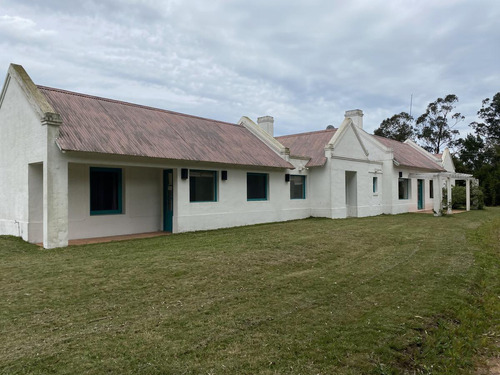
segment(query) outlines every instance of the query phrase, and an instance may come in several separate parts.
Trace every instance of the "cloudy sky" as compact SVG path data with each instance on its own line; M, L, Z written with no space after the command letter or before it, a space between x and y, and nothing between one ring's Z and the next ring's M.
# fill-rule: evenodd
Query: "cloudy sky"
M36 84L102 96L232 122L245 115L255 120L257 116L272 115L275 119L275 133L279 135L323 129L329 124L339 126L346 110L359 108L364 111L365 129L370 132L377 128L382 120L402 111L409 111L413 94L412 113L417 116L423 113L428 103L448 94L456 94L460 101L457 108L467 118L460 128L465 133L484 99L500 91L500 2L496 0L306 0L245 0L78 0L0 0L0 68L5 74L11 62L23 65Z

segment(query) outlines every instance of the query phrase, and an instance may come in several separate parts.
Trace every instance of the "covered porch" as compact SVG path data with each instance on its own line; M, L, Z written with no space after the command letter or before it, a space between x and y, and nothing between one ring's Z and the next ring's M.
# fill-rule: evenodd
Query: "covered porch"
M440 216L444 213L443 210L446 210L446 214L458 213L463 211L452 209L452 187L456 181L465 181L466 191L466 207L465 211L470 211L471 203L471 182L476 180L473 176L469 174L458 173L454 172L442 172L438 173L412 173L408 176L411 178L424 179L431 179L435 188L433 194L433 212L435 216ZM443 188L446 188L446 203L443 202Z

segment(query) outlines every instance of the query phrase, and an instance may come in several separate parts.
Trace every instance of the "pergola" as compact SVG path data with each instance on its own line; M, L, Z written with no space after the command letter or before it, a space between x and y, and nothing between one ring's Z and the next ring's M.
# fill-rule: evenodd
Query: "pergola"
M451 191L452 187L452 181L461 180L465 180L466 184L466 210L470 212L470 182L475 179L472 175L468 174L452 172L442 172L438 173L410 173L409 177L412 178L430 179L434 180L433 185L438 188L434 188L434 204L433 208L435 216L441 216L443 207L442 201L443 199L442 188L445 183L446 184L447 194L447 213L452 214L452 195Z

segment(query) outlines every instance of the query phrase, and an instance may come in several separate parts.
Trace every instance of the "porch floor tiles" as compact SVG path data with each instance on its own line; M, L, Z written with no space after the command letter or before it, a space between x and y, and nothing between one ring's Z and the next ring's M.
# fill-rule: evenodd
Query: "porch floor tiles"
M74 245L83 245L88 244L103 243L115 241L121 241L126 240L148 238L162 236L170 235L170 232L159 231L157 232L152 232L132 234L112 236L80 239L69 240L67 244L71 246ZM43 243L37 243L38 246L43 246Z

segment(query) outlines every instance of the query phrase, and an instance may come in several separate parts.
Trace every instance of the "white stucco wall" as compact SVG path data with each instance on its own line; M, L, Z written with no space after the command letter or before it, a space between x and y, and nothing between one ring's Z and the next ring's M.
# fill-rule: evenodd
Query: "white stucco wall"
M311 215L309 204L309 178L306 176L306 199L290 199L290 183L285 181L285 171L281 170L243 169L223 169L228 171L228 181L220 181L220 172L218 168L219 189L217 202L189 202L189 180L177 179L178 183L177 187L178 201L177 215L174 221L178 232L206 229L211 229L252 224L305 218ZM247 172L268 174L268 200L258 201L247 201ZM301 174L292 170L291 174Z
M46 132L46 127L42 126L38 116L26 100L18 82L14 79L10 79L7 83L5 94L0 105L0 234L15 235L28 241L29 203L29 163L43 163L45 146L47 137ZM32 190L33 195L39 193ZM39 194L37 199L42 199Z
M408 178L411 173L425 173L425 171L420 171L403 167L395 167L392 176L394 192L392 199L392 213L395 214L418 211L418 179L420 178L411 177L409 199L399 199L398 190L399 172L402 172L404 178ZM424 189L423 194L424 202L424 206L423 210L433 210L434 199L430 197L430 182L431 178L421 178L424 182ZM434 195L437 187L434 186Z
M161 230L162 194L161 186L162 182L161 176L161 169L127 166L122 168L123 203L122 214L100 215L90 215L90 186L89 175L91 165L69 163L69 185L68 189L69 203L69 239L87 238L135 233L153 232ZM101 167L107 165L95 165Z
M311 194L311 179L307 170L293 170L257 169L241 167L237 168L224 168L220 166L201 163L194 166L182 162L174 163L158 160L75 153L61 153L61 157L68 163L68 195L69 239L86 238L163 230L163 184L162 175L164 169L174 169L174 205L173 232L180 232L221 228L258 223L280 221L304 218L311 216L310 200ZM91 166L122 168L123 188L123 213L114 215L90 215L90 192L89 171ZM218 183L218 202L189 202L189 180L180 179L180 168L217 171ZM267 173L269 177L268 201L246 201L246 172ZM306 199L290 199L290 185L285 180L285 173L306 175ZM41 222L32 223L33 228L31 242L41 242ZM221 170L228 171L228 181L221 181Z

